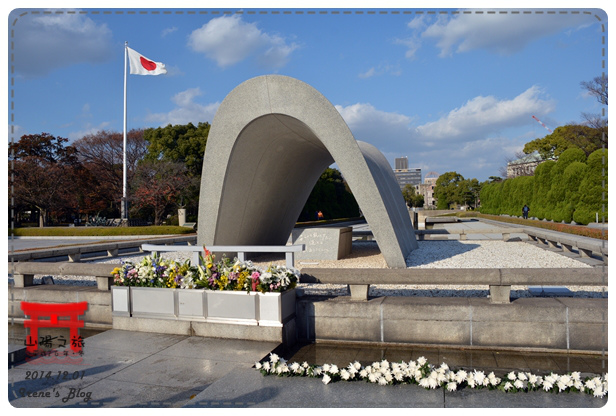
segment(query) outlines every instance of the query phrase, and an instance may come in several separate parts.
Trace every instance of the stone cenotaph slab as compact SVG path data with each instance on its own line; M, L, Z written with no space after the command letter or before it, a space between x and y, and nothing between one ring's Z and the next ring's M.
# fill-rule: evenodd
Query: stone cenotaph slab
M303 260L337 260L349 255L351 253L352 241L352 227L321 227L317 228L301 228L292 230L292 244L305 244L305 251L296 254L296 259Z

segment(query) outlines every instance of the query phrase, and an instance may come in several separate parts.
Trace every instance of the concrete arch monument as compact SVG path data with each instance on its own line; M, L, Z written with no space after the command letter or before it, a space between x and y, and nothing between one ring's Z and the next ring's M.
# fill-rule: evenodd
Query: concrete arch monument
M328 100L314 88L294 78L276 75L266 75L247 80L230 92L221 104L213 120L205 153L199 203L198 243L208 245L285 245L313 187L323 171L335 162L349 185L370 227L388 266L394 268L406 267L405 258L418 246L407 209L389 163L380 151L370 144L356 141L340 114Z

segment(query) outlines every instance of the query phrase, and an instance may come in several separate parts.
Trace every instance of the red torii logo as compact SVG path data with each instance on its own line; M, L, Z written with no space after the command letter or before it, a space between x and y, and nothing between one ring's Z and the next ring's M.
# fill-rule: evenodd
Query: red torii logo
M84 327L85 323L77 317L84 314L88 306L87 302L81 302L61 304L37 303L21 301L21 308L30 319L24 321L24 327L30 328L30 335L26 337L27 353L34 353L37 349L38 327L53 328L70 328L71 350L76 353L80 352L82 348L82 342L72 342L79 338L78 329ZM41 317L49 317L49 320L41 319ZM59 317L67 317L70 319L59 319Z

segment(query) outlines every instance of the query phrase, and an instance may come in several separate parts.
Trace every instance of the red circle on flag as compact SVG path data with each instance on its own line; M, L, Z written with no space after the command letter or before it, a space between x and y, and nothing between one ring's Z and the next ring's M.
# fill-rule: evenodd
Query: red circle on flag
M156 69L157 65L155 62L148 60L143 57L140 57L140 60L141 64L146 70L151 71L155 69Z

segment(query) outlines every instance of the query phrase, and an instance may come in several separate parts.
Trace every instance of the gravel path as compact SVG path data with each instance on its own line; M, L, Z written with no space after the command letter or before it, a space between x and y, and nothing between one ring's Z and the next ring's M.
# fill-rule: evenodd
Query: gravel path
M412 252L407 261L408 268L581 268L590 266L584 263L524 242L487 241L483 240L469 241L445 240L443 241L420 241L418 249ZM423 285L377 285L370 286L370 296L421 296L436 297L445 296L468 297L487 297L489 293L487 286ZM355 241L353 245L352 253L349 257L335 261L296 261L298 269L306 268L387 268L376 242L364 241ZM307 284L297 285L308 295L348 295L347 285ZM607 287L585 286L568 286L574 297L607 297ZM95 279L91 277L72 276L54 277L56 284L81 285L96 285ZM261 266L266 266L273 263L284 265L284 258L280 256L264 255L254 259L254 263ZM144 256L136 255L91 261L95 263L121 264L123 260L137 262ZM512 297L532 297L527 286L512 286ZM179 260L189 259L189 254L181 252L169 252L162 255L167 258ZM40 276L35 276L35 281L40 280Z

